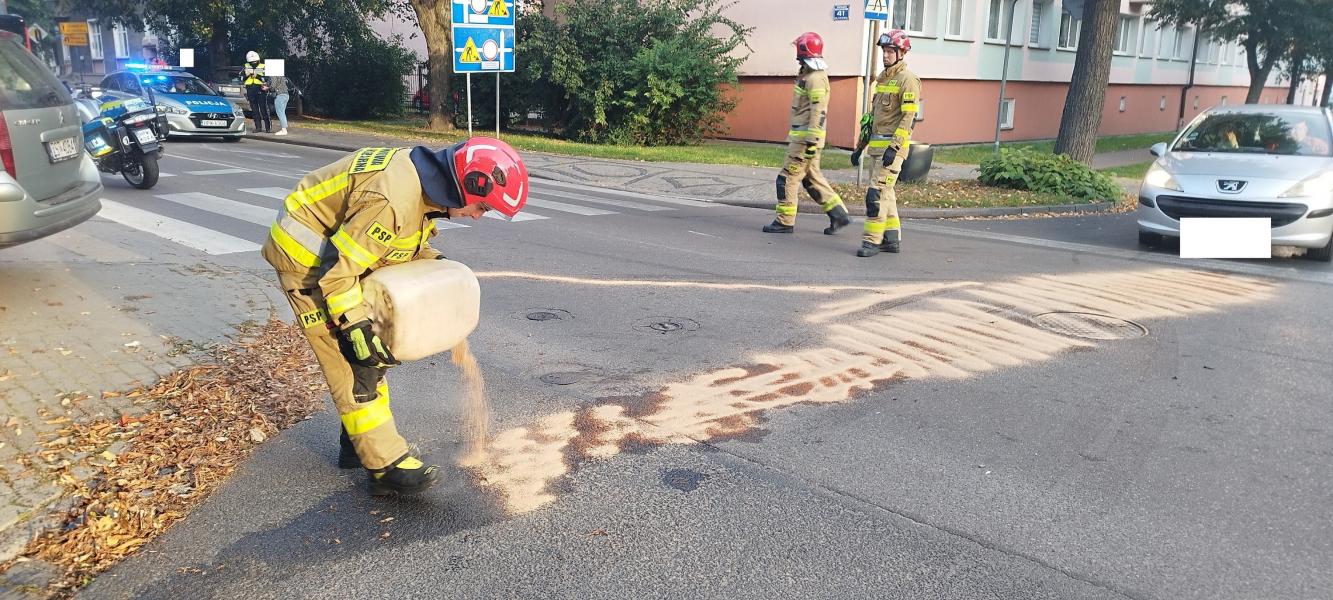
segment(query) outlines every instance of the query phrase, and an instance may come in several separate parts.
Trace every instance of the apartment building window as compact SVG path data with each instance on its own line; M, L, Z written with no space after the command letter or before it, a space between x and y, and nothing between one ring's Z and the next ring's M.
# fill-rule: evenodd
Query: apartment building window
M949 0L947 10L946 21L947 19L946 36L961 37L963 33L964 5L964 0Z
M1004 27L1003 11L1005 0L989 0L987 32L986 39L1003 41L1002 34Z
M121 25L117 24L113 26L113 37L115 56L117 58L129 58L129 31Z
M1046 12L1046 2L1038 0L1034 0L1032 8L1032 16L1030 25L1029 44L1033 46L1041 46L1042 42L1041 36L1042 34L1042 19Z
M1150 58L1153 56L1155 49L1155 42L1160 32L1160 25L1150 20L1144 20L1142 34L1140 42L1139 53L1139 57Z
M1164 60L1170 59L1174 51L1174 44L1176 40L1175 28L1169 25L1161 29L1158 58Z
M1167 96L1161 96L1159 103L1159 111L1165 111L1167 104Z
M1135 17L1122 15L1119 18L1117 25L1117 31L1114 54L1127 55L1131 52L1135 38L1136 28L1136 21Z
M1224 95L1222 95L1220 101L1220 105L1223 106L1227 106L1228 101L1228 97Z
M921 34L924 30L924 23L926 0L897 0L894 7L894 22L907 31Z
M1056 48L1068 50L1075 50L1078 44L1081 27L1081 20L1075 17L1067 10L1062 9L1058 42Z
M1006 98L1002 101L1001 108L1001 129L1010 130L1014 128L1014 113L1016 105L1015 99L1011 98Z
M1221 47L1219 59L1221 65L1229 65L1231 62L1231 57L1234 52L1232 46L1232 42L1225 42Z
M1119 112L1125 112L1127 107L1127 97L1121 96L1119 100L1118 108Z
M102 30L100 24L94 20L88 21L89 33L89 55L94 60L102 60L104 57L103 49Z
M1187 59L1193 40L1189 31L1185 27L1176 28L1172 57L1177 60L1183 60Z

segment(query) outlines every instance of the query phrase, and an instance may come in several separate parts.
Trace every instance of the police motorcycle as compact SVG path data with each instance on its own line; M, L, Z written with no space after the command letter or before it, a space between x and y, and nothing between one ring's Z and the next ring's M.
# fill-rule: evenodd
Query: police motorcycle
M166 136L167 127L166 116L157 110L156 103L138 98L116 99L88 86L82 86L77 91L75 98L83 123L85 146L100 171L112 174L119 173L132 186L139 189L149 189L155 186L159 178L158 160L164 151L162 142Z

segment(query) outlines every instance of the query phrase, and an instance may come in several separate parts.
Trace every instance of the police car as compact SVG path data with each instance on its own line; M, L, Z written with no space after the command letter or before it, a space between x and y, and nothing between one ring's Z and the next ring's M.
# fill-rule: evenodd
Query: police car
M194 75L178 68L137 65L128 65L127 69L109 74L101 82L102 93L119 98L137 97L155 103L160 111L166 114L168 125L167 133L169 137L220 137L228 141L237 141L246 134L244 115L241 109Z

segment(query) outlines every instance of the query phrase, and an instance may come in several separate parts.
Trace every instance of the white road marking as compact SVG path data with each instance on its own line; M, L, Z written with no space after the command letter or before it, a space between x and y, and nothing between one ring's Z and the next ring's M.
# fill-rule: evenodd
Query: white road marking
M441 230L450 229L467 228L471 226L466 224L452 221L447 219L435 219L434 222L437 228Z
M704 236L718 238L719 236L704 233L690 230L689 229L688 233Z
M513 222L531 221L538 220L544 220L550 218L541 215L525 212L520 212L512 218ZM489 211L483 214L485 217L497 220L504 221L511 220L493 211Z
M699 201L663 195L655 195L615 189L581 185L542 179L534 182L534 191L539 193L541 188L552 188L563 191L577 193L601 192L623 197L640 199L663 203L694 207L716 207L720 203L715 203Z
M183 221L176 220L106 199L101 199L103 207L98 215L126 226L153 234L177 243L209 254L218 255L242 252L258 251L260 247L258 244Z
M278 211L274 208L267 208L227 199L200 192L181 193L157 195L156 197L165 200L200 210L224 216L243 220L266 227L272 225L276 219Z
M206 170L186 171L185 173L190 175L201 176L228 175L233 174L243 174L253 172L247 169L235 168L230 168L226 169Z
M670 211L677 209L669 207L625 200L616 200L587 195L549 191L544 190L533 194L542 198L554 197L567 200L596 203L643 211Z
M577 205L554 201L533 198L529 198L527 204L531 206L586 216L594 216L616 214L614 211L609 211Z
M173 177L177 176L177 175L170 173L163 172L159 172L159 178Z
M262 188L250 188L238 189L238 191L262 196L274 199L283 200L292 192L289 188L269 187L264 187Z
M273 176L296 180L300 180L303 176L299 176L256 169L245 169L236 165L195 158L178 154L170 155L170 158L175 159L187 160L207 164L235 169L242 169L251 172L260 173Z

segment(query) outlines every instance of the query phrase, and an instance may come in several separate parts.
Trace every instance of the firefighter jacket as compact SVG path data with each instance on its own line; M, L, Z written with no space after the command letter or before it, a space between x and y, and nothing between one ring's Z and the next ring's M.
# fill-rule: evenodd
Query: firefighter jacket
M813 70L803 66L801 72L796 81L793 95L788 143L803 143L820 147L824 145L827 114L830 98L830 85L826 70Z
M872 134L868 145L873 155L881 155L891 148L902 154L907 151L914 122L919 109L921 86L919 78L907 68L905 62L901 61L885 70L875 79Z
M249 63L246 63L243 68L243 85L248 86L261 86L266 85L265 78L265 65L262 61L253 66Z
M329 315L301 315L303 328L313 325L304 320L323 318L343 327L371 317L362 297L361 278L379 268L416 259L432 259L441 255L426 242L434 231L415 166L410 159L410 149L386 148L365 148L305 176L286 198L261 253L277 271L286 290L318 289L325 300Z

